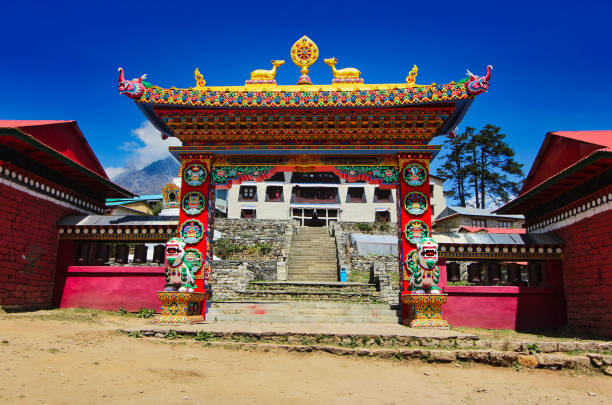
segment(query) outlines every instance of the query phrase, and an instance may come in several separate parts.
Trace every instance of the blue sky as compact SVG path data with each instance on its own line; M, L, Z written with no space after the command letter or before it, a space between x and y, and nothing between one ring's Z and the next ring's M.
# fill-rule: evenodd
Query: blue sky
M75 119L105 167L139 166L163 153L168 146L143 124L144 117L131 100L117 93L117 67L124 67L129 78L147 73L149 82L166 87L192 87L194 67L199 67L209 85L241 85L253 69L269 68L271 59L284 59L288 62L278 70L277 80L281 84L294 84L300 73L290 61L289 50L294 41L305 34L316 42L321 54L310 75L315 83L330 83L331 72L321 59L336 56L339 67L358 67L367 83L402 82L413 64L419 65L418 83L445 83L463 78L466 68L483 75L487 63L494 66L489 94L479 96L461 124L479 128L488 123L500 125L517 153L517 160L529 168L547 130L612 129L612 31L609 26L612 7L608 1L555 2L533 1L502 2L427 2L419 3L386 1L374 2L293 2L127 2L4 2L0 36L2 44L0 119Z

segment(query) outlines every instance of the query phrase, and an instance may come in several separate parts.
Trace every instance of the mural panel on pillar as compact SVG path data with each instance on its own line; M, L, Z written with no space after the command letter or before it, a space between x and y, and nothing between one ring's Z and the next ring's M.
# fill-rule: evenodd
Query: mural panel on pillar
M210 202L210 172L212 156L201 154L181 154L181 173L182 180L181 189L179 222L178 233L187 245L185 260L191 262L195 277L196 291L205 292L205 283L206 265L208 258L208 251L209 239L212 240L212 235L209 229L211 207Z
M400 173L398 207L398 229L400 244L400 263L401 295L411 294L410 277L405 265L415 256L418 241L422 238L431 236L431 219L429 173L429 163L432 155L427 153L417 153L413 154L402 154L398 155ZM412 315L409 304L402 304L402 322L408 323Z

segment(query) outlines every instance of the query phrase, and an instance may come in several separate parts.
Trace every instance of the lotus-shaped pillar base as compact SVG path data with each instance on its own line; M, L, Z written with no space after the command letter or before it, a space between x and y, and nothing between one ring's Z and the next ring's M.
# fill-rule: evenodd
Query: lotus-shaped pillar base
M162 306L161 315L153 322L158 323L196 323L205 321L202 314L205 303L209 297L209 293L205 292L189 292L167 291L157 291L158 297L162 302Z
M415 317L410 323L410 327L421 328L449 328L448 322L442 318L442 307L447 301L447 294L411 294L407 295L403 295L401 298L402 303L413 305L415 309Z

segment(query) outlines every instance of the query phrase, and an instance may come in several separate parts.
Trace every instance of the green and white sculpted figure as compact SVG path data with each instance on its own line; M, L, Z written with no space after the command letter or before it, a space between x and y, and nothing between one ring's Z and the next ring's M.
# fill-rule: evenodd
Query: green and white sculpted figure
M165 254L165 274L166 284L164 290L165 291L193 292L196 287L194 280L194 275L192 271L191 263L184 261L186 243L179 237L173 237L166 243Z
M417 247L418 260L409 262L408 269L410 271L409 280L409 285L412 293L421 294L427 293L432 294L438 294L442 292L438 285L440 275L437 264L438 258L438 244L431 238L427 237L419 240Z

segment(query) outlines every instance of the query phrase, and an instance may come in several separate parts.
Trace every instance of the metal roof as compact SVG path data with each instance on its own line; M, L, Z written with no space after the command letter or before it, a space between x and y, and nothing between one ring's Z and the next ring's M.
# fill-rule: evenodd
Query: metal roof
M90 215L86 216L68 216L61 219L57 224L59 226L146 226L169 225L174 226L178 225L178 216L150 216L128 215Z
M433 233L432 237L438 244L457 244L502 245L563 245L564 241L554 233L534 234L536 233L516 234L492 234L488 233L484 234L466 233Z
M447 206L440 214L436 219L436 221L449 217L456 214L460 215L471 216L485 217L496 218L503 218L524 219L524 215L517 215L495 214L488 210L484 209L480 209L468 207L452 206Z

